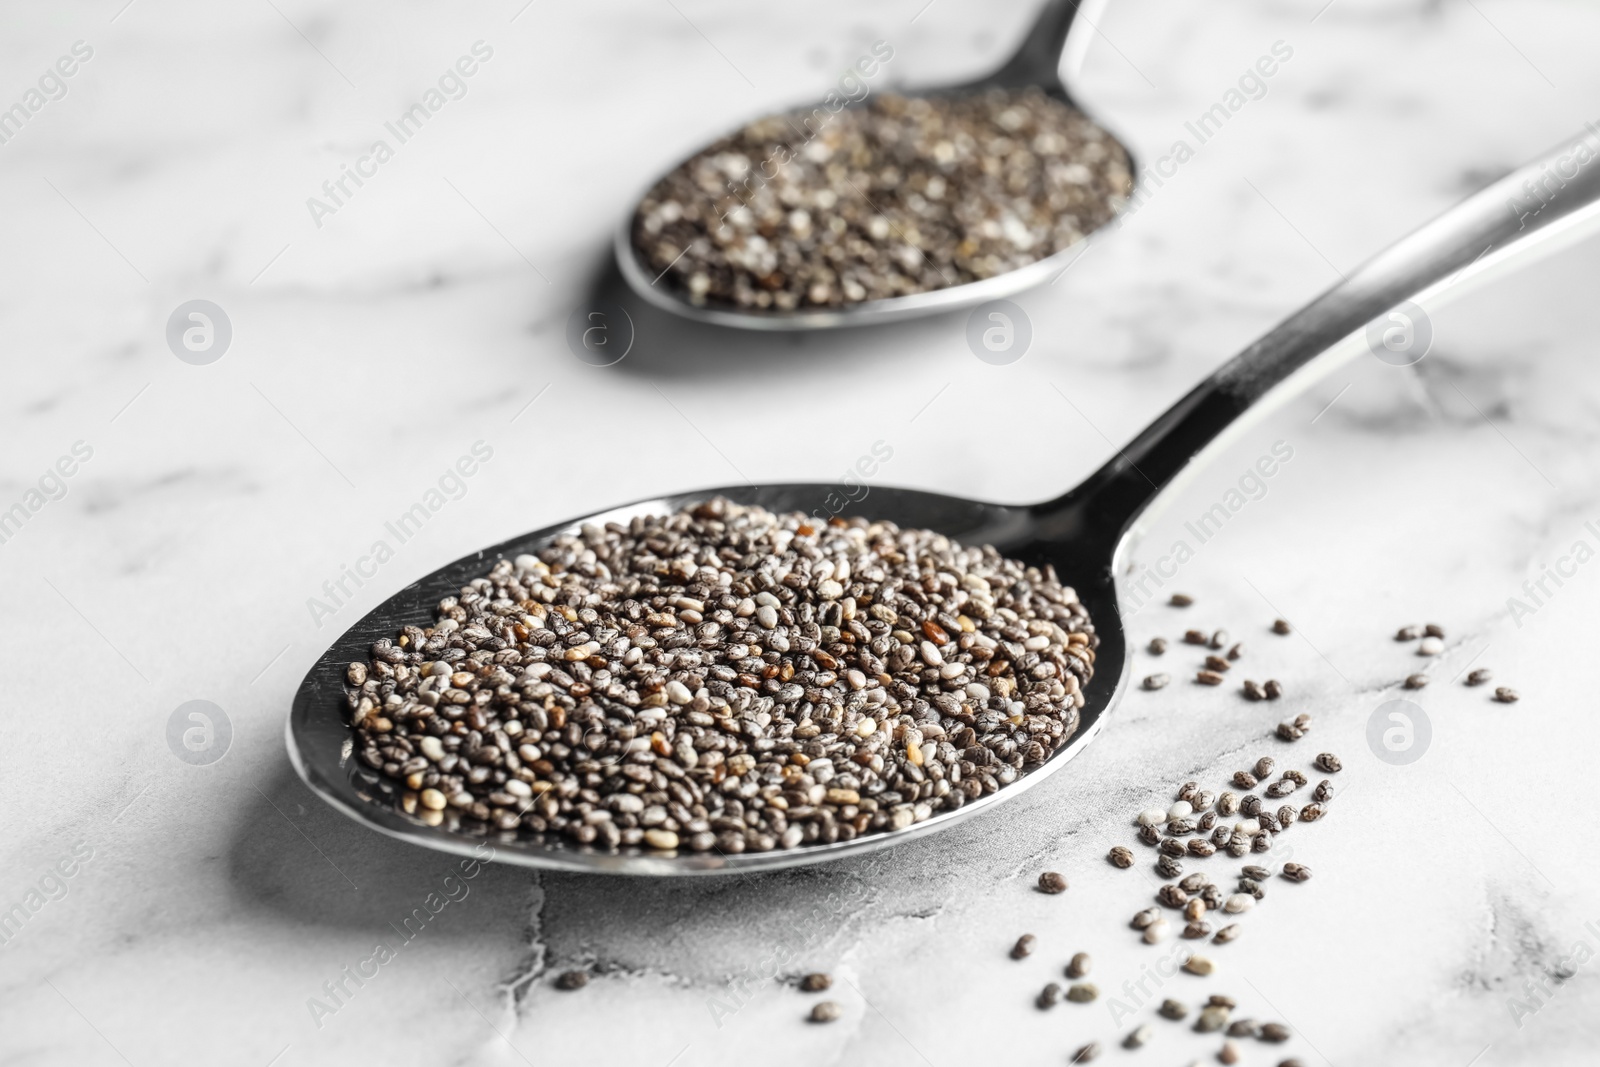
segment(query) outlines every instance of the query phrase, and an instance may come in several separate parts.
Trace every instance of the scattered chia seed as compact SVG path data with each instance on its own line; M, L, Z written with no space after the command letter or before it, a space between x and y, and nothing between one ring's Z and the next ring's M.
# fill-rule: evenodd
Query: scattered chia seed
M1407 676L1403 683L1404 688L1413 690L1424 688L1428 683L1428 677L1420 672Z
M1281 635L1287 635L1291 633L1292 629L1290 624L1286 619L1279 618L1274 621L1271 628L1273 633Z
M1095 984L1086 982L1072 984L1068 989L1066 995L1067 1000L1074 1003L1087 1003L1095 1000L1099 993L1098 988Z
M1395 640L1401 642L1406 642L1415 640L1422 636L1422 631L1418 627L1411 625L1400 627L1395 636Z
M809 1020L814 1023L827 1023L838 1020L843 1013L839 1003L829 1000L824 1000L815 1004L809 1014Z
M1199 670L1196 675L1196 681L1201 684L1212 686L1221 685L1225 679L1222 674L1212 670Z
M1032 89L993 89L974 95L912 97L884 94L840 111L818 130L810 110L767 116L712 144L662 178L637 207L632 226L632 244L643 266L698 305L729 306L756 312L835 307L941 289L1007 273L1065 250L1111 220L1134 187L1127 152L1108 134L1076 109Z
M1165 638L1159 637L1152 638L1147 647L1148 652L1152 655L1163 655L1167 649L1167 642Z
M1123 1043L1124 1047L1130 1049L1136 1049L1148 1043L1154 1035L1154 1029L1148 1023L1141 1025L1128 1034Z
M1069 1062L1073 1064L1086 1063L1094 1059L1099 1055L1101 1048L1100 1043L1091 1041L1078 1049Z
M1010 953L1012 959L1020 960L1030 955L1037 940L1034 934L1024 934L1017 940Z
M1261 1025L1259 1038L1264 1041L1276 1043L1288 1040L1292 1033L1288 1027L1280 1023L1273 1022Z
M1061 990L1059 983L1052 982L1045 985L1036 998L1036 1006L1043 1011L1053 1007L1059 1002Z
M1500 687L1495 690L1494 697L1495 700L1502 703L1516 703L1520 698L1520 694L1514 689L1507 687Z
M808 992L817 992L824 991L830 988L832 984L832 980L829 974L817 972L805 975L801 980L800 985L801 990Z
M1147 690L1158 690L1167 686L1170 681L1170 675L1166 673L1155 673L1144 678L1142 684L1143 688Z
M1204 1033L1217 1031L1224 1028L1228 1021L1229 1009L1213 1005L1202 1008L1194 1028L1198 1032Z
M583 988L588 984L589 976L586 972L578 970L570 970L561 973L556 979L554 984L557 989L565 991L573 991Z
M1218 1059L1222 1064L1231 1065L1239 1063L1242 1054L1237 1043L1231 1039L1225 1039L1218 1053Z
M1282 695L1283 690L1281 684L1276 680L1270 679L1264 683L1264 691L1265 695L1268 700L1274 700L1279 699Z
M1423 632L1424 636L1443 639L1446 635L1444 629L1439 625L1430 623L1425 625Z
M1205 646L1209 639L1204 632L1192 629L1186 631L1183 639L1186 644Z
M1169 600L1170 606L1181 607L1186 607L1191 606L1194 602L1194 598L1190 595L1182 593L1173 593Z
M1073 955L1064 971L1068 978L1081 978L1089 974L1092 967L1092 958L1088 953L1080 952Z
M1056 872L1044 872L1039 876L1038 883L1039 890L1047 894L1058 894L1065 891L1068 887L1067 880L1060 874Z
M1182 969L1188 973L1202 977L1211 975L1215 970L1215 964L1209 958L1197 955L1191 955L1183 962Z
M1189 1008L1181 1002L1169 998L1164 1000L1158 1009L1158 1014L1169 1020L1182 1020L1187 1016Z
M1134 854L1124 846L1115 846L1108 852L1108 859L1111 864L1122 869L1128 869L1134 864Z
M1312 872L1309 868L1301 864L1293 862L1285 862L1282 871L1282 876L1290 881L1303 882L1309 880Z
M1254 773L1257 779L1265 780L1270 775L1275 767L1275 760L1270 756L1262 756L1256 762L1254 766Z
M505 560L439 603L433 627L412 626L374 644L366 680L346 689L360 760L398 782L396 806L427 823L474 834L515 831L611 850L766 851L901 829L999 790L1040 764L1075 734L1098 640L1081 604L1054 576L935 534L857 519L826 524L715 499L668 516L649 516L560 536L536 554Z
M1434 636L1426 636L1419 642L1416 654L1420 656L1434 656L1440 654L1444 649L1444 644L1441 638Z
M1342 768L1342 763L1334 753L1322 752L1315 758L1314 765L1317 769L1329 774L1339 772Z
M1465 683L1467 686L1474 687L1481 685L1492 679L1492 671L1486 668L1480 668L1472 671L1466 676Z

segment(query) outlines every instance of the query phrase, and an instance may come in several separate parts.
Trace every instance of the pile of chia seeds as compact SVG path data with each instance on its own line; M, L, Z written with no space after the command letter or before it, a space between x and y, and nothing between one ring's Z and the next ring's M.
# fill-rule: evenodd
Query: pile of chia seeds
M1004 274L1063 251L1112 219L1132 191L1130 156L1112 136L1079 111L1031 88L946 97L880 96L822 119L828 113L800 111L763 118L709 147L667 174L640 202L631 227L634 249L645 270L696 304L759 312L833 308L942 289Z
M1083 605L1054 575L935 534L857 518L826 523L715 499L669 515L640 517L559 537L536 553L506 560L438 604L436 620L374 643L370 661L349 664L346 691L361 760L398 782L400 808L428 823L471 832L511 831L560 837L602 849L740 853L836 842L907 827L1001 789L1044 761L1076 733L1098 641Z

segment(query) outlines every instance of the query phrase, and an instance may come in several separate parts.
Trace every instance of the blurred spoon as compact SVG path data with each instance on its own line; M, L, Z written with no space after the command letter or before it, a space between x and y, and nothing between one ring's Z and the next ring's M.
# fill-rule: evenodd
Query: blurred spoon
M940 313L1010 296L1051 279L1084 250L1082 246L1089 236L1045 258L993 277L904 296L868 300L839 307L800 308L792 311L744 309L725 304L697 304L662 280L669 271L657 271L641 260L632 240L636 208L623 220L615 236L614 252L621 273L635 292L651 304L690 319L727 326L776 331L804 330L869 325ZM1069 34L1082 11L1096 11L1105 0L1049 0L1013 57L992 74L969 82L906 94L923 97L972 96L991 89L1039 88L1050 98L1083 112L1070 96L1059 72L1063 62L1075 74L1093 28L1086 16L1078 33ZM1138 174L1130 153L1128 172Z

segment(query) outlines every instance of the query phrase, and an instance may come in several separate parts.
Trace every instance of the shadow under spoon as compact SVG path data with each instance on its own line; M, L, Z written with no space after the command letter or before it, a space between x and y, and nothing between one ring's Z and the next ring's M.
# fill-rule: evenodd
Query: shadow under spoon
M1061 580L1075 588L1100 638L1093 678L1086 684L1079 731L1040 766L996 792L898 831L867 834L848 841L737 855L611 851L514 832L476 835L428 825L401 812L395 802L397 785L355 759L355 733L348 724L343 685L346 664L367 659L374 640L393 637L403 624L429 625L437 601L487 572L498 559L532 552L584 523L626 522L635 515L660 514L718 495L778 512L811 509L832 487L812 484L723 487L645 500L528 533L460 558L398 592L341 635L309 671L296 694L287 724L287 745L295 769L312 789L336 809L377 830L430 848L466 854L487 839L501 861L542 868L649 875L693 875L790 867L875 850L940 831L1017 797L1066 764L1099 734L1128 679L1130 658L1121 619L1116 576L1124 564L1138 517L1225 432L1317 378L1315 363L1347 357L1353 346L1340 342L1401 303L1430 289L1519 256L1546 238L1600 219L1589 207L1600 197L1600 166L1581 168L1534 213L1509 212L1507 202L1521 202L1524 180L1537 181L1571 155L1566 145L1509 174L1383 252L1256 341L1176 403L1083 483L1055 499L1032 505L1000 505L909 489L875 488L861 515L939 532L966 544L991 544L1004 555L1036 566L1053 565Z

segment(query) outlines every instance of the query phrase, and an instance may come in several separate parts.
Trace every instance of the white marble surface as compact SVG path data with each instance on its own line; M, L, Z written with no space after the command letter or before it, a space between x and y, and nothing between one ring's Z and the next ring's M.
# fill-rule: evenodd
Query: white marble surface
M1229 991L1251 1016L1289 1021L1297 1035L1282 1051L1248 1044L1245 1063L1591 1063L1600 963L1587 963L1518 1021L1511 1002L1582 943L1600 948L1597 862L1585 841L1594 752L1595 564L1516 626L1505 603L1600 520L1593 285L1600 247L1585 246L1435 316L1436 350L1409 371L1362 359L1242 439L1152 527L1147 557L1279 438L1295 458L1181 573L1198 606L1140 612L1133 637L1225 624L1251 643L1250 670L1283 678L1290 697L1272 708L1187 684L1127 698L1104 736L1065 772L996 815L866 861L739 881L674 885L549 876L494 866L319 1028L307 1004L443 881L447 859L378 837L324 807L288 770L281 726L299 676L337 631L418 573L522 530L666 489L835 476L880 437L895 448L883 481L1016 502L1065 488L1228 355L1358 262L1495 175L1600 117L1599 13L1555 0L1333 0L1207 5L1114 0L1087 55L1080 95L1150 161L1279 39L1293 60L1116 235L1055 287L1022 297L1037 339L1021 363L990 368L967 353L961 316L859 334L783 339L701 330L640 311L636 349L616 368L583 366L565 350L563 324L600 275L611 229L645 180L704 139L765 108L815 97L876 38L896 48L883 85L972 75L1002 58L1032 5L903 2L762 7L727 2L411 5L116 1L6 8L0 103L11 103L80 39L94 54L0 151L0 319L7 345L0 408L0 506L10 506L79 440L94 454L0 551L0 643L7 735L0 904L46 899L0 951L0 1059L9 1064L334 1063L926 1064L1059 1062L1082 1041L1119 1039L1109 1002L1037 1012L1030 999L1074 950L1091 950L1108 994L1159 958L1124 926L1151 886L1100 859L1134 813L1191 776L1214 784L1274 743L1264 733L1292 710L1317 716L1297 758L1333 748L1348 764L1332 817L1286 837L1315 880L1274 885L1213 979L1169 978L1160 995ZM1417 661L1387 637L1400 622L1446 623L1450 647L1420 700L1436 731L1421 761L1393 768L1367 752L1366 720ZM305 604L478 439L495 455L456 499L320 629ZM318 229L304 203L479 39L494 53L420 134ZM178 362L163 340L167 316L191 298L215 300L234 324L232 348L209 367ZM167 718L193 698L223 707L234 736L221 762L189 767L167 749ZM801 1023L808 999L765 975L828 968L846 1015L829 1028ZM1161 1021L1140 1063L1210 1057L1218 1043ZM1525 696L1511 709L1448 680L1473 661ZM551 970L583 965L597 974L581 994L552 991ZM1054 899L1029 889L1040 868L1066 871L1073 889ZM48 874L81 841L93 856L58 884ZM1032 960L1005 957L1025 929L1041 938ZM1295 620L1300 637L1265 634L1275 611Z

